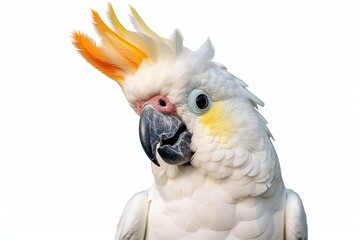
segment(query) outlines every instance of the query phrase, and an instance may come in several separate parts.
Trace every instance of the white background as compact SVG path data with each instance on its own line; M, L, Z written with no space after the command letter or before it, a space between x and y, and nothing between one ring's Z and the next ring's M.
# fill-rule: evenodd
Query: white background
M117 224L127 200L135 193L149 187L153 182L149 161L141 148L138 138L138 117L128 106L119 86L88 64L76 51L71 43L71 31L78 28L98 40L93 27L89 8L96 9L105 20L107 1L46 1L42 0L14 1L1 1L0 10L0 233L0 240L25 239L47 240L66 239L114 239ZM359 76L355 70L359 69L359 40L359 17L355 17L355 1L153 1L113 1L114 7L123 23L131 29L128 4L133 5L151 27L161 35L168 37L176 27L180 29L189 48L195 49L210 36L216 50L215 61L224 63L231 72L249 84L249 89L267 104L259 111L269 120L269 127L276 140L275 145L280 159L285 185L297 191L302 199L307 213L310 239L356 239L359 226L355 196L359 189L359 154L354 155L359 146L358 110Z

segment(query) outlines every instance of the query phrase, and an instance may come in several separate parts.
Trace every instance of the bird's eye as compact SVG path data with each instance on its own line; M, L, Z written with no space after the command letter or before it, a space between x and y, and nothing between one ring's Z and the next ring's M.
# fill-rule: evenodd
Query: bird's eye
M207 96L204 94L199 94L196 98L195 103L196 101L196 105L198 108L203 110L207 108L209 103L208 100Z
M210 108L211 104L211 100L207 93L205 91L198 89L194 89L189 93L188 100L188 105L191 111L197 114L202 114L204 113Z

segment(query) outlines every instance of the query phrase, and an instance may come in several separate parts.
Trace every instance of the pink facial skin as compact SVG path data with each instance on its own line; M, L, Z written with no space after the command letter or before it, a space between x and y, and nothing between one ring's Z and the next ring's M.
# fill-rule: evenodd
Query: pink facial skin
M159 95L156 95L144 101L141 101L137 102L137 113L140 115L144 106L148 104L149 104L155 108L158 112L168 115L175 115L176 113L176 109L175 105L171 103L167 97Z

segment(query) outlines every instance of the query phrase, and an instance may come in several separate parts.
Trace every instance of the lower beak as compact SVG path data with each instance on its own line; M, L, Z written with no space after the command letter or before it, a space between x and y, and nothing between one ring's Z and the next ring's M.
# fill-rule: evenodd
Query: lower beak
M186 125L175 116L162 114L156 110L150 105L146 105L143 109L141 114L139 126L140 141L145 152L152 162L158 166L160 166L156 152L160 156L162 160L171 165L181 165L190 162L193 153L190 149L191 138L192 136L187 130Z

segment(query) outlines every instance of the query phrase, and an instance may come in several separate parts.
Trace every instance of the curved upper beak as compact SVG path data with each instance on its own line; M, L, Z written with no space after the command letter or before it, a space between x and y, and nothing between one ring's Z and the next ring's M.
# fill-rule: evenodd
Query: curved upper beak
M192 134L187 131L186 125L175 116L163 114L159 112L153 107L150 105L146 105L142 110L140 118L139 129L140 141L145 152L152 162L159 166L160 166L156 152L160 156L162 160L171 165L181 165L190 162L193 153L190 148Z

